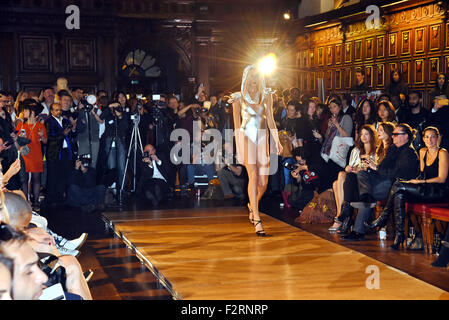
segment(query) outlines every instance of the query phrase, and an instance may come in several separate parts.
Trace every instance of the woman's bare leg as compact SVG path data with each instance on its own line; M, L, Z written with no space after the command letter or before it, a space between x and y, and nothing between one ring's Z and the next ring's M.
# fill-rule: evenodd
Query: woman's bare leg
M341 171L338 176L337 183L338 196L337 209L337 217L340 215L341 211L341 207L343 203L344 195L344 184L347 175L345 171Z
M252 219L256 219L256 211L257 213L257 220L258 218L258 210L257 189L257 183L258 179L257 174L257 169L256 165L247 164L245 165L248 175L248 191L249 203L252 213ZM251 218L251 212L250 214L250 220Z
M338 185L338 180L334 181L332 188L334 195L335 201L337 209L337 218L340 215L339 200Z

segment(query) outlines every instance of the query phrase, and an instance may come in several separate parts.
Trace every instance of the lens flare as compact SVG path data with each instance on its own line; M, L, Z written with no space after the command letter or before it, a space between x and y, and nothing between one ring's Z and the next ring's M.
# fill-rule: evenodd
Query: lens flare
M271 53L259 61L258 65L259 71L265 75L269 75L273 73L274 72L276 68L277 58L275 54L273 53Z

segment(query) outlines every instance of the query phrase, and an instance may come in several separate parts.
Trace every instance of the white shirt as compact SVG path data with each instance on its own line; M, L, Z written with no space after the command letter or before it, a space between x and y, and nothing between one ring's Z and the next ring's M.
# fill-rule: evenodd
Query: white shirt
M52 115L53 118L57 120L57 121L61 127L62 128L63 128L62 119L63 118L59 119L57 118ZM68 148L68 146L65 138L64 137L63 144L63 149L66 148Z
M157 179L161 179L165 181L167 180L162 176L162 175L159 170L158 171L157 165L161 165L162 163L162 161L160 159L157 163L155 160L152 160L153 172L153 178Z
M100 123L99 126L99 138L101 138L105 130L105 123ZM100 116L101 116L102 112L98 107L97 111L97 115Z
M43 107L44 108L42 112L40 113L43 114L49 115L50 114L49 109L49 108L45 102L42 102L41 104Z

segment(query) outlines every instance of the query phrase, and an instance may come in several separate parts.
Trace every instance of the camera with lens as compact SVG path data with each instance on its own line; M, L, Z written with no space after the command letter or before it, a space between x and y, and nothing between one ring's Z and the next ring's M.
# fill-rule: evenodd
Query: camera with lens
M130 115L130 119L135 122L138 122L140 119L140 115L137 111L136 113L134 113Z
M84 108L89 112L94 109L94 107L91 103L90 105L86 99L81 99L80 102L80 104L84 105Z
M284 167L287 169L291 171L295 170L300 166L296 163L294 164L286 163L285 162Z
M91 161L91 155L89 154L85 154L83 155L78 155L77 160L81 161L81 162L84 167L88 167L90 165Z
M143 154L143 158L150 158L150 156L149 152L144 152Z
M73 129L73 125L70 123L66 125L65 124L63 128L64 130L69 129Z

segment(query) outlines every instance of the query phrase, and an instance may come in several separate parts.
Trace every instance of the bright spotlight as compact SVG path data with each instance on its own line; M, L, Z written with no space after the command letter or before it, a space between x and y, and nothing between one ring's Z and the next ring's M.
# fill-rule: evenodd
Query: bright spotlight
M285 11L287 12L284 12L283 16L284 20L290 20L291 18L290 12L289 11Z
M273 73L276 68L277 59L275 54L273 53L271 53L259 61L258 65L259 71L265 75L268 75Z

